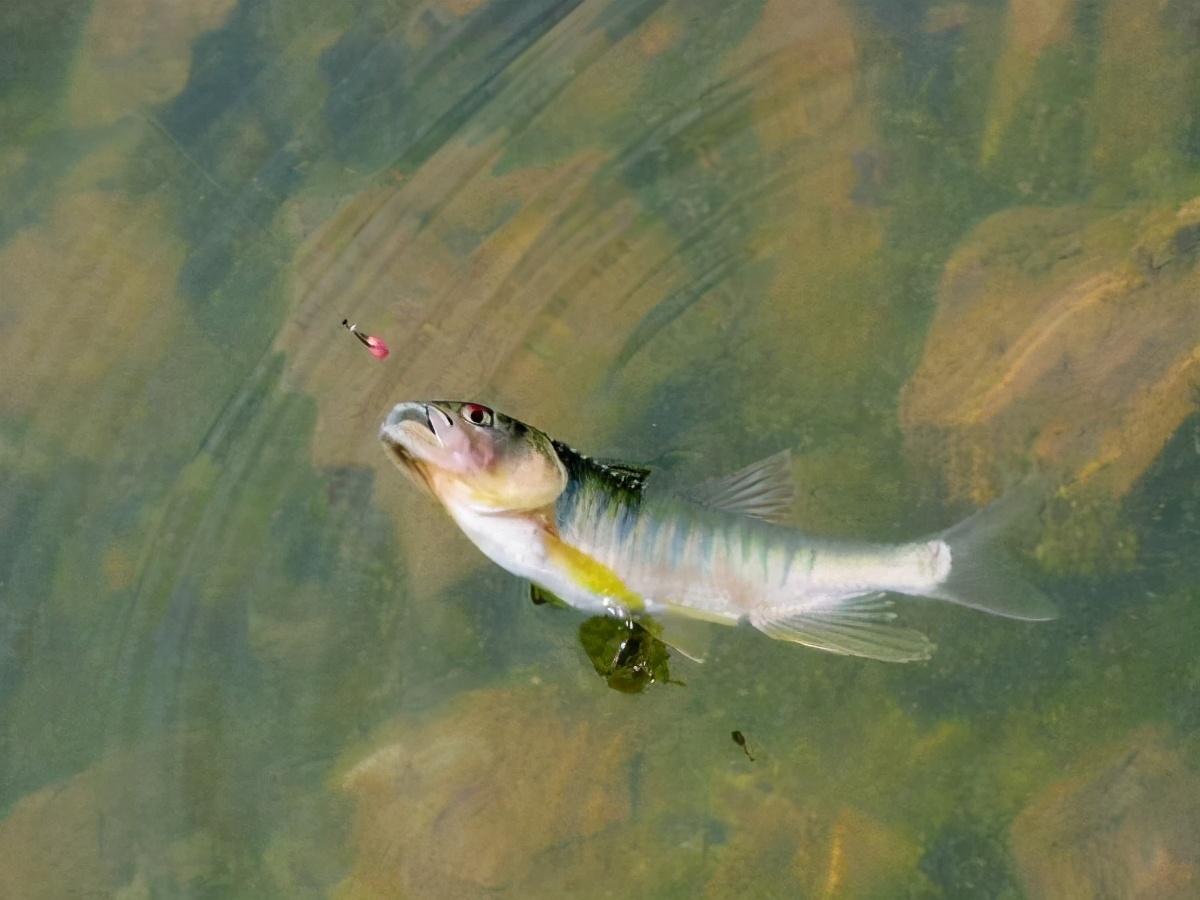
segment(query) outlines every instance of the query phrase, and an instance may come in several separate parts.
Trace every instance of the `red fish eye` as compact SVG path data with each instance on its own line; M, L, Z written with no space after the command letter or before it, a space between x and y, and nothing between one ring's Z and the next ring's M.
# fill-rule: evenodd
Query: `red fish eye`
M492 412L487 408L478 404L465 404L462 409L462 415L471 423L479 426L490 425L492 420Z

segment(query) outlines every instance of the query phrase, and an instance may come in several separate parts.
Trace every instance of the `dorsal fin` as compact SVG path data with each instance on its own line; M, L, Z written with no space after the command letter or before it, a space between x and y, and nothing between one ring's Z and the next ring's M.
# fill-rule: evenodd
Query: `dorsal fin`
M553 439L552 444L560 460L566 468L570 476L577 478L590 477L599 478L624 491L639 495L651 473L649 468L614 460L598 460L583 454L568 445Z
M590 459L589 461L602 469L605 473L621 482L626 487L632 490L642 490L651 473L651 469L614 460L606 460Z
M690 492L691 499L703 505L728 512L777 523L786 521L791 513L795 493L790 450L784 450L726 476L703 482Z

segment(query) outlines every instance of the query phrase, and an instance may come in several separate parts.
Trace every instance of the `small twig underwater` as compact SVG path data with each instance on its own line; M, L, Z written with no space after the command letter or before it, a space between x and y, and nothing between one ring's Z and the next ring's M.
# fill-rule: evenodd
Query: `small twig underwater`
M374 357L381 360L387 358L390 352L388 346L382 339L372 335L365 334L358 330L357 324L350 323L347 319L342 319L342 325L362 343Z

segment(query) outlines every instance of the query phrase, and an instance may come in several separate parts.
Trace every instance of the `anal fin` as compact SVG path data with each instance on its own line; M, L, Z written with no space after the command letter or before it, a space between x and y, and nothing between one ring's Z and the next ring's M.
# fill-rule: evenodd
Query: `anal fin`
M787 641L838 654L859 656L889 662L907 662L929 659L935 646L923 633L894 623L896 614L890 611L892 602L882 594L869 594L797 609L753 612L749 618L753 626L773 639Z

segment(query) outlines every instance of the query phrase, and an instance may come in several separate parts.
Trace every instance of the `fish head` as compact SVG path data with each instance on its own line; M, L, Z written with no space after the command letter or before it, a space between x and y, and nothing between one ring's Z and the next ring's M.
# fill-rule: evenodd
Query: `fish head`
M389 456L412 480L429 491L449 509L463 508L486 513L524 512L542 508L554 502L567 486L567 473L549 437L542 432L479 403L455 401L418 401L397 403L384 420L379 436Z

